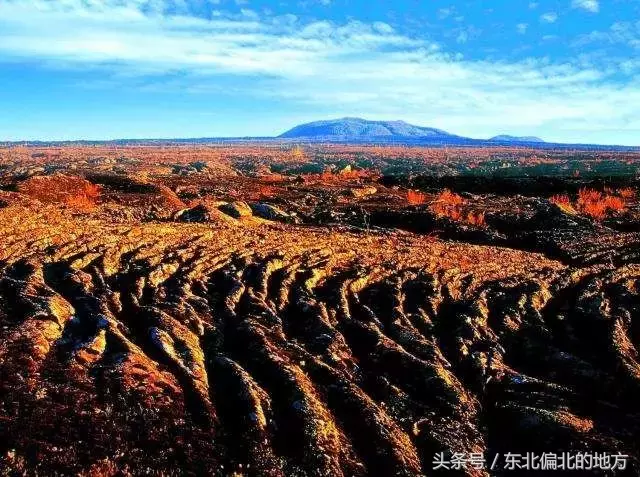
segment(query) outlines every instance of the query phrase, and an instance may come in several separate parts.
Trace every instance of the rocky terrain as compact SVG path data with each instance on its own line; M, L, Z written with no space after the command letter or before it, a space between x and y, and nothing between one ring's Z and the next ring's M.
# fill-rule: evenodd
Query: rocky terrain
M433 471L434 455L484 453L487 459L510 452L585 452L629 455L627 468L606 475L640 475L640 217L636 156L604 157L585 152L530 159L535 152L499 149L476 155L474 171L500 162L528 174L511 177L465 175L469 150L452 151L450 163L436 151L393 149L259 149L247 148L13 148L0 150L0 469L1 475L214 475L319 476L519 475L515 472L470 468L453 471ZM619 165L610 176L559 174L576 163L592 171ZM539 176L541 163L550 168L549 176ZM384 169L402 165L400 175Z

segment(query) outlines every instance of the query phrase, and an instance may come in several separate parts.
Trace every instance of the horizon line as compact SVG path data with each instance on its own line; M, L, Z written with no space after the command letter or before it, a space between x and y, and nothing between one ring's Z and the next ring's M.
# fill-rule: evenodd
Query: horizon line
M428 136L409 137L392 139L388 136L371 137L360 139L349 137L329 139L328 137L309 137L287 138L276 136L204 136L202 137L152 137L130 138L86 139L81 138L69 139L38 139L0 140L0 147L15 146L40 146L86 143L98 145L102 144L119 143L124 146L129 145L151 146L156 144L134 144L149 142L163 143L167 145L187 142L193 145L203 145L214 142L239 142L243 141L261 143L301 143L311 145L330 145L334 144L368 146L404 146L427 147L496 147L525 147L531 149L575 148L621 149L640 150L640 145L609 144L593 143L575 143L524 141L504 141L488 139L480 139L462 136L453 136L458 138L459 142L452 141L430 140Z
M471 145L488 146L492 145L509 146L525 145L534 149L547 149L555 146L565 148L580 147L640 149L640 144L635 145L608 143L566 142L548 141L532 133L517 134L500 132L488 138L479 138L461 135L433 126L424 126L411 123L404 119L367 119L352 115L346 115L341 117L306 121L302 121L278 135L254 136L250 135L224 136L154 136L141 137L66 138L46 139L41 138L17 139L0 139L0 144L4 147L11 145L85 143L108 143L121 142L125 143L154 142L193 142L234 141L269 142L273 141L319 143L373 145L381 143L386 144L428 146L435 147ZM457 140L447 141L429 140L430 136L374 136L366 137L330 135L325 136L289 137L281 137L299 127L318 123L354 120L370 123L400 123L413 127L440 131ZM540 141L520 141L516 139L529 137L539 139ZM517 140L494 140L499 137L510 137ZM469 142L462 145L458 142Z

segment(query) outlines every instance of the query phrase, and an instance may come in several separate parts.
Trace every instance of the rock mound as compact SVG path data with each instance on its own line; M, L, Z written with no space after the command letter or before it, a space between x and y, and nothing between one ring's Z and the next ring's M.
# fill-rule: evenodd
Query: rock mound
M234 202L223 204L218 207L220 211L234 218L239 219L247 217L251 217L253 214L251 207L245 202L241 201Z
M264 203L256 203L250 205L251 210L255 216L268 220L275 221L290 223L295 221L293 216L272 205Z

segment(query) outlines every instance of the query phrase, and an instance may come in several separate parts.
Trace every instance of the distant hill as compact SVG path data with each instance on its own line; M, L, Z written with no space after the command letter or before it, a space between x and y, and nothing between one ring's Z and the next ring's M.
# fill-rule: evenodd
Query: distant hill
M499 135L489 139L489 141L500 142L515 142L538 143L542 143L546 142L542 139L534 136L519 136L503 135Z
M403 121L373 121L356 118L342 118L342 119L318 121L297 126L278 137L284 139L334 140L368 140L380 138L386 141L393 140L419 139L436 140L454 140L460 137L439 129L411 125Z

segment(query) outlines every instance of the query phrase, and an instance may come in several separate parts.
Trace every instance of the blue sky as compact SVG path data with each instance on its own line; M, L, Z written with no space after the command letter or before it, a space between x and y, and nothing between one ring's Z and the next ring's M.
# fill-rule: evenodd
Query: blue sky
M640 0L541 0L537 1L301 0L0 0L0 140L240 136L273 136L301 122L347 116L403 120L479 139L499 134L538 135L550 141L640 145Z

